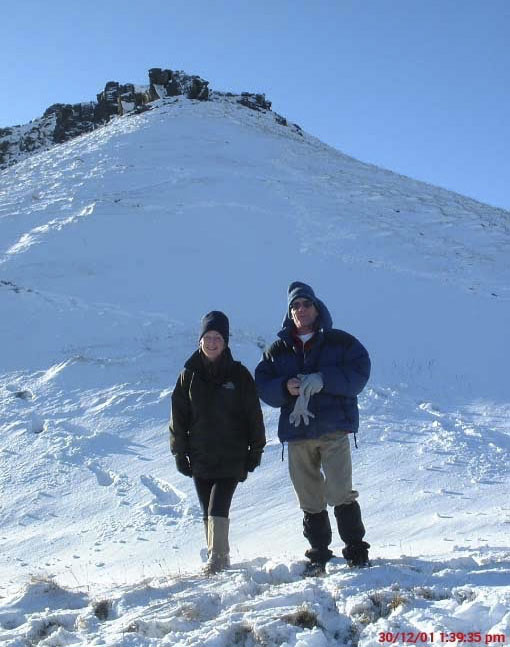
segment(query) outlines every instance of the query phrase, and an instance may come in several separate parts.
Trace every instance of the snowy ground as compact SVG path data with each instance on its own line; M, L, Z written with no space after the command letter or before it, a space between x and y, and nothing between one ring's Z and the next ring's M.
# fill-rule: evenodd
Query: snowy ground
M461 638L447 632L465 632L465 643L510 642L509 400L507 373L510 322L509 213L347 158L311 137L275 123L273 115L253 112L225 99L215 102L161 101L147 114L119 118L104 128L23 161L0 175L0 431L0 641L8 645L299 645L445 644ZM208 580L200 577L201 521L192 483L176 472L168 452L167 424L170 392L183 362L195 348L199 317L210 308L224 309L231 318L233 354L253 370L265 343L273 339L284 312L286 285L293 279L309 281L331 309L336 326L356 334L371 351L375 372L361 399L360 449L353 452L355 478L372 548L373 568L350 572L340 559L332 561L326 578L303 580L301 519L276 437L277 412L264 408L269 442L262 466L237 490L232 511L233 570Z
M508 571L510 567L509 550L438 559L417 558L377 559L370 570L350 570L335 561L329 563L327 577L307 579L301 578L302 563L294 561L280 562L262 558L237 564L229 571L212 578L189 573L170 574L136 583L120 584L113 590L63 589L50 580L35 579L18 594L5 602L0 613L0 637L10 645L107 645L272 646L291 645L314 647L349 644L377 645L390 643L447 644L464 634L459 643L505 644L510 630ZM21 637L9 642L13 634Z

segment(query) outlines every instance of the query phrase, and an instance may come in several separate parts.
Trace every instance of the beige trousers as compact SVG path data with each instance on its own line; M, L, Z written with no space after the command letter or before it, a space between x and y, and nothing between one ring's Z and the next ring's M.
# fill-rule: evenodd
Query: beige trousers
M334 506L353 503L358 497L358 492L352 489L352 467L349 434L341 431L324 435L316 439L292 441L288 442L289 472L301 509L309 513L318 513L326 509L327 505Z

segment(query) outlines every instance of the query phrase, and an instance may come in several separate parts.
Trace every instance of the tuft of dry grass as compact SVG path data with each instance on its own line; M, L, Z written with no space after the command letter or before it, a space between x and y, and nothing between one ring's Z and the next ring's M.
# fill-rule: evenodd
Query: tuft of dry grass
M399 593L395 593L394 597L390 600L388 604L388 608L390 611L390 613L394 611L401 606L404 606L407 602L409 600Z
M283 616L282 619L289 624L303 628L312 629L318 625L317 613L309 610L306 606L302 606L294 613Z
M106 600L101 600L93 604L93 608L94 614L100 621L106 621L110 614L111 609L111 605L110 601Z

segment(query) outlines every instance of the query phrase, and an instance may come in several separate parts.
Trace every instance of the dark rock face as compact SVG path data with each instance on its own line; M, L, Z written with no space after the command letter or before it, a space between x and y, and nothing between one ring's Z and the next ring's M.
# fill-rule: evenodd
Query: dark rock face
M104 90L96 96L96 101L73 104L54 104L45 111L42 117L22 126L0 129L0 169L13 164L36 152L64 142L95 129L109 122L113 117L129 114L135 114L151 109L152 102L169 97L184 96L191 100L204 101L211 99L212 94L209 88L209 82L198 76L190 76L181 71L158 68L150 68L149 73L149 86L136 86L130 83L122 84L112 80L106 83ZM253 94L245 92L237 102L251 110L262 111L271 111L271 102L267 101L264 94ZM286 119L275 114L278 123L286 127ZM217 96L236 97L230 93L213 93Z
M189 99L194 99L202 101L209 98L208 82L204 82L203 80L198 77L193 77L190 84L187 95Z
M190 99L201 100L208 100L209 96L208 81L203 80L198 76L189 76L180 71L173 71L169 69L151 68L149 72L150 90L152 95L161 98L183 95Z
M248 108L258 111L271 110L271 102L267 101L264 94L254 94L243 92L241 95L241 99L238 100L238 103Z
M4 159L8 158L7 157L10 146L10 144L8 141L4 140L5 141L0 141L0 165L3 163ZM1 138L3 136L1 135L0 135Z
M95 107L95 122L99 124L107 123L114 115L123 115L139 108L154 100L149 90L145 89L138 92L133 84L121 84L112 81L107 83L104 90L97 95L97 103Z
M167 69L165 71L161 68L150 68L148 74L149 72L149 80L151 85L160 85L164 86L168 84L172 77L172 71Z
M118 104L120 84L117 82L111 81L106 83L104 90L97 95L97 104L95 108L96 115L98 122L102 122L106 123L112 117L118 114Z
M0 168L16 162L21 157L25 157L47 146L49 137L53 127L54 116L46 116L34 121L24 126L15 126L11 128L0 129Z
M55 117L55 125L52 137L54 143L61 143L82 134L93 130L97 122L95 118L95 104L91 102L90 103L70 104L55 104L49 107L43 115L43 119L53 116Z

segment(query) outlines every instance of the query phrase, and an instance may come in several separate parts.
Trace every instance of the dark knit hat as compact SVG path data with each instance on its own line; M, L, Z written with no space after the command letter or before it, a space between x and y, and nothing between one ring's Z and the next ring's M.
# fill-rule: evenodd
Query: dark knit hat
M305 298L311 300L317 307L318 300L312 288L308 285L299 281L295 281L290 284L288 288L288 309L290 313L290 307L293 301L297 298Z
M227 316L222 311L212 311L203 316L201 322L201 326L199 339L200 341L206 332L215 331L221 334L227 346L228 345L229 339L229 321Z

